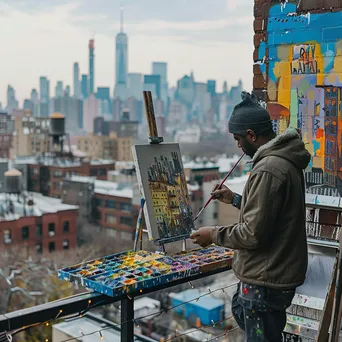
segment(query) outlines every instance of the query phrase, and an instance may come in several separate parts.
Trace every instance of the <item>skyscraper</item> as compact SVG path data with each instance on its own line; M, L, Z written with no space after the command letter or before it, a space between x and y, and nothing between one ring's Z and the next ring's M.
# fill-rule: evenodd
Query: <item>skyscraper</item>
M7 95L7 110L8 114L11 114L13 110L17 109L19 105L17 100L16 99L15 95L15 91L13 87L9 85L8 84Z
M32 89L31 94L31 101L33 104L33 113L34 117L39 117L39 101L38 94L36 89Z
M152 75L145 75L144 78L144 90L149 90L153 92L154 90L156 93L151 95L156 96L157 96L158 99L161 99L161 76L159 75L154 74Z
M94 39L91 39L89 42L89 93L94 93L94 61L95 57L94 52L95 47L94 46Z
M208 80L207 83L207 91L212 97L216 95L216 81L214 80Z
M166 109L167 108L168 100L168 91L167 70L167 63L165 62L153 62L152 65L152 74L156 75L160 75L160 83L161 81L160 88L160 98L164 103L164 108Z
M127 80L128 80L127 84L128 88L128 97L133 97L138 100L142 100L143 94L142 96L143 86L143 75L140 73L128 73Z
M65 94L68 96L70 96L70 87L68 84L65 88L64 93Z
M57 83L55 89L55 96L56 98L63 97L63 82L61 81L57 81Z
M117 34L116 39L116 60L115 62L116 78L114 94L114 98L126 99L127 95L127 84L128 62L128 39L127 35L123 31L123 10L121 7L121 11L120 20L121 24L120 33Z
M87 98L89 93L88 80L88 75L84 74L83 74L81 78L81 90L82 98L85 99Z
M103 116L112 113L112 105L110 97L110 88L108 87L98 87L97 89L96 98L100 100L101 102L100 114Z
M50 115L49 111L50 91L50 83L47 77L41 76L40 79L40 117L46 117Z
M74 97L78 99L81 97L81 87L79 69L79 64L76 62L75 61L73 68L73 75Z

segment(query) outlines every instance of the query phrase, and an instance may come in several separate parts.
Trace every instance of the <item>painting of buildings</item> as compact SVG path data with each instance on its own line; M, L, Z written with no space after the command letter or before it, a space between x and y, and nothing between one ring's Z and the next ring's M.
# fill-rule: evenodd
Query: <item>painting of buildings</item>
M145 214L145 218L151 240L161 243L182 239L188 236L194 228L193 217L186 182L182 161L178 144L161 144L159 145L137 145L133 147L133 153L137 170L137 174L139 185L141 190L141 194L146 201Z
M288 126L297 127L302 130L303 138L307 148L312 153L312 160L306 173L307 191L311 193L323 195L342 196L342 116L341 109L342 87L342 8L330 8L325 10L319 2L305 1L300 2L292 0L284 1L272 0L259 11L261 5L255 4L255 48L254 89L257 96L267 103L267 107L274 121L274 128L278 134L284 132Z

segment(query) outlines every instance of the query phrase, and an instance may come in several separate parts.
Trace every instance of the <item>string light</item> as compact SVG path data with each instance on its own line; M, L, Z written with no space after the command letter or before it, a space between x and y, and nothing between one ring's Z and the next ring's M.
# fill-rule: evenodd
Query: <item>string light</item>
M173 310L178 307L195 301L198 302L200 298L201 298L218 291L222 291L225 293L227 293L223 290L236 285L238 282L231 284L224 287L212 290L208 287L208 293L204 293L196 298L183 302L172 307L167 310ZM52 322L58 319L58 318L64 311L60 309L55 318L44 322L35 323L31 325L23 327L11 334L13 335L32 327L37 326L44 324L47 326ZM88 305L88 308L82 312L81 312L76 315L68 316L62 319L77 319L83 316L87 312L91 309L101 305L104 301L101 301L96 303L96 304L92 306ZM154 317L151 319L155 319L167 311L161 310L160 312L150 314L136 318L137 319L142 319L150 317ZM113 327L117 326L117 327L135 320L127 320L129 321L122 322L118 324L114 324L107 328L101 329L104 330L110 329ZM92 335L101 331L97 330L96 331L86 334L80 331L82 335L80 337ZM64 340L61 342L65 342L75 340L75 338ZM206 327L204 326L200 328L193 330L195 331L199 330ZM89 300L87 304L91 304L91 300ZM133 299L127 295L127 296L131 300ZM216 322L217 325L221 322ZM227 318L230 319L231 317ZM139 291L142 292L142 290ZM181 336L183 335L178 335Z

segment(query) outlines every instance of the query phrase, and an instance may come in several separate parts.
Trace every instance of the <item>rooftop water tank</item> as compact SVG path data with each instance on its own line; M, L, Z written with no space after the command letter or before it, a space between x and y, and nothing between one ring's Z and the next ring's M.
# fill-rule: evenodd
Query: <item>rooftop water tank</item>
M63 114L56 112L50 116L50 130L49 132L51 136L64 136L65 134L65 117Z
M4 173L5 179L5 192L8 193L18 194L21 193L22 189L22 173L19 171L15 169L10 169Z

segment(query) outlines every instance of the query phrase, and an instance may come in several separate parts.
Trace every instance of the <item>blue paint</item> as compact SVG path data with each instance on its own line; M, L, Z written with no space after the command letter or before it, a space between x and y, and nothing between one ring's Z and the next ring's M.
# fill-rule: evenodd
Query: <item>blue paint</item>
M342 26L340 26L338 27L332 27L323 29L323 37L322 37L324 41L334 41L342 39ZM341 25L341 23L339 24ZM342 18L341 19L342 21Z

